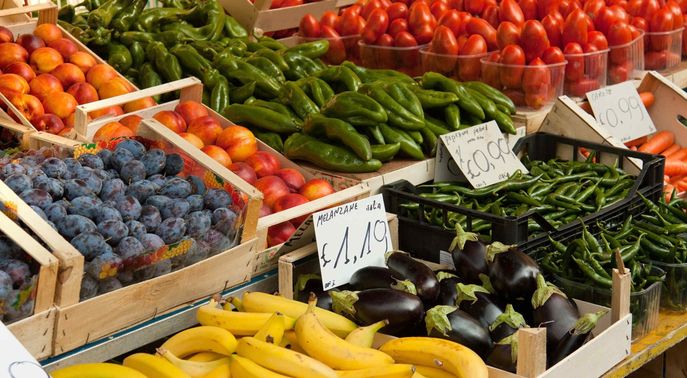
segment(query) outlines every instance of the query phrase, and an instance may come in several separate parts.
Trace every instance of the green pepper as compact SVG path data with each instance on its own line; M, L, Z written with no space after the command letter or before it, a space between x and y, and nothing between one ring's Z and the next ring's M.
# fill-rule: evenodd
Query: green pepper
M140 68L142 64L146 61L145 51L141 43L135 42L128 46L128 49L132 58L132 67Z
M379 125L372 125L374 126L370 126L363 128L364 131L372 141L381 145L387 144L382 133L380 129Z
M424 109L442 108L448 105L456 103L459 100L456 94L451 92L440 91L425 89L413 84L405 84L407 88L415 94Z
M129 5L130 1L120 0L108 0L99 7L88 14L88 25L92 28L96 28L100 27L107 28L115 17Z
M246 57L245 62L252 65L270 77L274 78L281 83L284 83L286 80L282 71L270 60L265 57L261 56L251 56L247 58Z
M284 153L288 158L296 160L304 160L314 164L322 168L341 172L354 173L376 172L382 165L381 161L374 159L366 161L361 159L352 152L344 148L328 144L301 133L295 133L288 137L284 144Z
M401 145L400 143L390 143L392 144L375 145L371 145L372 158L385 162L392 160L397 153L399 152Z
M310 114L319 112L319 108L305 93L295 82L286 82L283 86L279 98L280 102L291 107L300 118L305 119Z
M436 155L436 149L437 145L438 137L433 131L426 127L419 131L422 136L422 144L425 152L429 155Z
M198 12L202 14L204 19L203 26L197 27L190 24L177 22L166 25L167 30L177 30L184 34L193 40L207 40L211 41L219 39L225 26L225 13L224 9L218 0L203 0L198 6Z
M185 72L197 77L207 86L211 89L215 87L222 76L212 65L211 62L206 59L191 45L177 45L169 50L179 61ZM226 87L223 91L228 91L228 81Z
M149 44L147 50L148 59L153 62L156 69L160 76L168 82L179 80L182 76L182 68L176 56L170 53L164 45L160 42L154 42Z
M258 42L259 48L268 48L272 50L278 51L286 48L286 46L280 42L270 37L264 36L260 38L259 37Z
M329 48L329 43L327 39L323 39L300 44L287 49L286 52L294 53L302 55L312 59L320 58L326 54Z
M239 87L233 88L230 92L230 102L235 103L243 103L254 94L256 83L254 82L250 82Z
M461 117L460 108L455 104L449 104L443 108L444 113L444 118L450 130L455 131L461 129Z
M584 261L575 257L572 257L573 260L584 274L594 282L604 287L609 288L612 286L612 280L607 278L600 275L589 265Z
M405 84L397 82L393 82L389 83L384 83L383 86L387 91L391 98L420 119L424 119L424 114L423 107L420 101L413 91L410 90Z
M152 7L141 12L133 26L134 30L142 32L151 32L155 31L154 26L158 26L167 23L177 22L196 12L197 7L185 9L174 7Z
M366 161L372 159L372 154L369 141L355 130L349 123L335 118L328 118L319 114L311 114L304 120L303 132L314 137L325 137L333 141L337 141L348 147L359 157Z
M225 51L218 55L216 60L213 62L213 66L219 70L226 77L231 80L235 80L243 84L247 84L251 82L256 82L256 92L267 98L276 98L279 94L281 90L281 85L277 80L267 76L264 72L240 59L237 58Z
M85 44L92 46L103 47L108 45L112 40L112 30L102 27L96 28L90 28L85 31L81 40Z
M461 86L454 80L448 78L438 73L432 72L427 72L422 76L421 83L422 87L426 89L438 89L454 93L458 96L459 100L458 104L461 108L474 117L479 120L484 120L485 116L484 111L476 100L472 98L465 88Z
M362 83L360 79L350 68L343 66L332 66L317 73L316 75L330 85L335 92L350 91L357 91Z
M516 108L514 102L500 91L492 87L485 83L477 81L472 81L463 83L463 84L474 90L479 92L486 96L493 101L496 105L505 108L501 111L507 114L515 114Z
M128 48L122 44L111 42L108 49L108 62L113 68L119 72L126 72L131 66L133 61L132 56Z
M446 134L450 132L446 125L439 120L428 115L425 115L425 128L429 129L434 135L439 136Z
M379 126L386 142L391 143L401 143L400 151L409 157L418 160L424 160L424 154L421 147L403 130L394 128L386 124L382 123Z
M76 13L75 10L76 6L69 4L68 4L59 9L58 14L58 20L65 21L63 22L71 23Z
M138 79L139 86L143 89L153 87L162 84L162 81L160 77L153 67L151 63L146 62L140 67ZM153 97L158 103L160 99L159 95Z
M323 106L334 96L334 92L328 84L322 80L316 77L308 77L299 80L295 82L308 96L319 107Z
M133 0L128 2L128 4L122 11L118 13L115 19L113 20L111 25L113 29L119 32L124 32L128 31L146 6L147 0Z
M305 56L294 53L284 53L283 57L288 66L288 69L284 71L285 76L290 80L296 80L313 75L322 70L320 66L313 60Z
M226 78L220 75L219 74L215 82L214 82L211 88L210 103L209 107L215 111L221 114L224 110L230 103L229 86L228 82Z
M409 110L405 108L391 97L386 91L382 83L364 84L359 91L361 93L369 96L383 106L388 116L388 123L392 126L407 130L419 130L425 127L424 118L421 118L414 114Z
M268 59L282 71L285 71L289 69L289 65L286 60L282 55L275 51L271 50L267 48L262 48L252 53L251 56L260 57L264 57Z
M224 44L214 41L197 40L190 42L190 45L197 50L200 55L212 62L216 58L219 53L227 48Z
M224 30L226 35L231 38L241 38L248 37L248 33L246 29L233 17L229 15L225 15L225 19Z
M276 133L257 130L253 130L254 135L263 142L273 149L280 153L283 153L284 147L283 141L280 135Z
M388 118L387 113L383 107L377 101L366 95L357 92L347 91L336 95L321 109L321 113L329 117L341 119L355 126L374 126L378 124L387 122Z
M388 69L371 69L358 66L348 60L340 64L350 69L361 79L363 83L370 83L378 81L399 81L411 84L416 83L411 77L399 71Z
M223 113L227 118L236 123L247 123L251 125L265 130L283 134L288 134L300 131L300 126L287 116L276 111L269 109L253 105L239 104L231 104L225 108Z

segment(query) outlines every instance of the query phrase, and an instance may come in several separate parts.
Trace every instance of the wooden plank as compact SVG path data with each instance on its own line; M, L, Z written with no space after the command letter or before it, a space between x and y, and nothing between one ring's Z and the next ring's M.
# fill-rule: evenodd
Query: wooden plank
M260 36L262 33L294 28L298 27L301 18L307 14L311 14L319 19L324 12L330 10L335 10L339 7L350 5L352 0L324 0L300 5L274 9L269 9L272 3L272 0L256 0L254 4L246 0L219 0L226 11L231 15L253 35Z
M687 359L684 358L687 356L687 341L682 341L665 352L664 357L666 378L682 378L687 377ZM660 358L653 360L663 362ZM663 363L659 365L663 368Z
M7 26L20 23L25 23L31 20L28 14L21 13L23 14L16 14L12 15L0 16L0 25ZM23 7L25 2L22 0L5 0L0 3L0 9L9 9Z
M538 131L547 115L551 109L549 106L544 109L533 111L518 111L515 115L511 116L516 127L526 127L526 133L530 134Z
M612 309L611 318L614 323L618 321L630 312L630 296L623 294L631 292L631 273L627 270L623 269L625 273L620 273L615 267L613 270L612 282L614 290L612 292Z
M537 377L546 370L546 328L523 328L518 331L518 349L517 374L524 377L531 378Z
M57 309L52 307L45 311L35 314L30 317L8 325L8 328L13 334L32 355L39 360L53 355L53 351L54 333Z

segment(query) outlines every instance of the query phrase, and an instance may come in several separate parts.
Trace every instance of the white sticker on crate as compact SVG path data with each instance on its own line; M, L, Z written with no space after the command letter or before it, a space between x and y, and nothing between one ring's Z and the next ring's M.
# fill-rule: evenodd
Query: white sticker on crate
M639 94L634 85L630 80L622 83L610 86L593 91L587 93L587 97L597 122L608 130L613 137L623 143L654 133L656 130L655 126L640 98Z

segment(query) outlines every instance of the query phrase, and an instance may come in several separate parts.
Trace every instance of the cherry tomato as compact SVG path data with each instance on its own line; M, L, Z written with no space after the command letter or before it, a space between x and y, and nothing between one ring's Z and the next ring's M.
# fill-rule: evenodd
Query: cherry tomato
M537 0L520 0L519 5L523 13L525 20L530 20L537 19Z
M485 64L482 66L481 79L482 81L495 88L499 89L502 87L499 76L500 69L497 64ZM499 51L491 52L487 57L486 61L493 63L498 63L501 59L501 55Z
M597 31L589 31L587 35L587 44L595 47L597 51L600 51L608 49L608 42L605 36L601 32Z
M316 18L311 14L306 14L301 20L299 26L299 32L302 36L307 37L315 38L320 36L321 32L321 28L320 24Z
M586 14L593 19L599 14L602 9L606 6L604 1L602 0L589 0L584 3L583 9Z
M340 17L335 13L331 11L327 11L321 16L320 21L320 25L323 26L328 26L334 29L336 29L336 25L340 22Z
M420 28L416 28L414 32L412 33L419 44L421 45L429 43L432 39L434 34L434 27L429 24L424 24Z
M562 63L566 61L565 57L563 53L559 47L555 46L551 46L545 50L542 54L542 60L547 64L551 64Z
M521 32L520 28L513 23L508 21L502 21L497 30L497 45L500 50L507 45L512 44L519 44L520 36Z
M683 27L684 19L680 6L675 0L670 0L666 3L665 7L669 8L673 14L673 29L675 30Z
M441 17L446 11L450 10L448 3L441 1L435 1L431 4L430 8L431 12L435 18L436 19L442 18Z
M484 8L484 9L481 15L481 18L487 21L492 27L497 28L499 25L498 7L494 5L489 5Z
M575 42L569 42L565 47L563 51L568 62L565 69L565 77L567 81L577 81L584 77L585 69L585 61L582 55L584 51L580 44Z
M453 31L456 36L464 35L467 24L472 17L469 13L465 12L461 12L456 10L451 10L446 12L439 21L439 24L449 27Z
M413 35L408 32L399 32L394 39L394 46L397 47L414 47L419 45L413 36Z
M472 17L467 24L466 29L467 34L478 34L482 36L487 43L489 49L494 49L497 47L496 34L496 29L490 24L486 20L474 17Z
M408 31L408 24L406 19L403 19L399 18L394 20L389 24L388 30L388 34L389 34L393 37L395 37L399 32L404 31ZM399 3L394 3L397 4Z
M647 20L642 17L638 16L634 17L633 17L631 21L631 25L645 32L649 31L649 25Z
M587 32L588 34L586 15L582 9L576 9L568 15L563 26L561 45L566 46L568 43L575 42L581 45L587 43Z
M520 89L522 85L522 78L525 68L526 61L523 49L517 45L508 45L502 49L500 63L504 65L499 68L499 75L500 81L503 86L507 88Z
M386 10L389 16L390 21L397 19L407 19L409 11L406 4L400 2L396 2L389 6Z
M322 32L321 34L322 38L327 38L329 42L329 47L326 55L325 56L326 60L331 64L339 64L345 60L346 60L346 49L343 41L338 33L334 29L329 26L325 25L321 27Z
M552 79L550 70L540 58L535 58L528 66L522 76L523 88L525 95L525 103L529 106L535 109L539 109L547 103L549 99L549 88L551 85Z
M561 46L562 24L553 14L549 14L543 18L541 22L546 32L548 38L552 46ZM554 14L558 14L556 11Z
M376 9L384 9L382 4L380 0L368 0L362 8L360 12L360 16L362 16L367 21L372 12Z
M416 34L416 30L423 28L427 25L433 27L436 22L434 17L431 12L429 5L424 1L421 0L413 2L409 9L408 24L410 33Z
M363 41L366 43L372 43L378 39L383 34L386 32L389 25L389 17L386 11L382 9L378 8L373 10L369 16L366 24L362 34Z
M521 44L525 52L525 55L527 62L531 62L535 58L540 57L544 50L550 46L550 43L547 36L546 31L541 23L535 20L529 20L525 22L521 35Z
M485 1L483 0L464 0L464 10L474 15L478 15L481 14L482 10L483 10L485 5Z
M520 27L524 24L525 19L523 11L515 0L502 0L499 6L499 10L498 15L500 21L509 21L516 25Z

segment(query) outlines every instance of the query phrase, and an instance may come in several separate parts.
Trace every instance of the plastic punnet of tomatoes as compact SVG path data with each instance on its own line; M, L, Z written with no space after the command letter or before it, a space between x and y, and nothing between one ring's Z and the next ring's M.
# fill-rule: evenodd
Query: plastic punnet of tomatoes
M662 32L646 32L644 36L644 44L645 48L644 59L644 65L646 70L663 70L674 66L681 62L681 58L683 27L675 30Z
M584 97L586 93L606 86L608 54L609 49L585 53L565 53L565 59L568 63L565 69L565 73L564 94L572 97Z
M364 27L364 19L354 13L346 12L342 15L338 15L332 11L325 11L318 21L312 14L306 14L300 21L298 32L295 36L298 44L319 40L327 40L329 45L327 54L322 57L323 61L328 64L337 65L346 60L359 64L359 48L358 43L361 39L361 33Z
M608 72L607 81L609 85L623 82L631 79L637 76L638 72L644 70L645 65L644 44L644 34L642 31L639 36L629 42L622 44L609 46Z
M376 45L367 44L363 41L359 41L361 65L368 68L393 69L400 71L410 76L418 76L422 75L422 67L420 59L420 51L428 46L424 45L405 47L399 47Z
M420 54L422 62L422 68L424 72L437 72L454 79L458 81L473 81L480 80L481 72L481 59L486 57L487 53L472 55L450 55L434 53L428 50L421 50Z
M358 43L361 39L361 35L336 36L324 37L306 37L297 33L296 36L297 43L300 44L320 40L327 40L329 43L329 48L327 53L321 58L325 64L337 65L347 60L356 64L360 64L360 56Z

